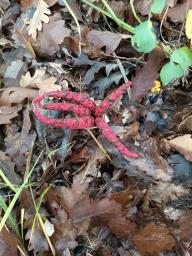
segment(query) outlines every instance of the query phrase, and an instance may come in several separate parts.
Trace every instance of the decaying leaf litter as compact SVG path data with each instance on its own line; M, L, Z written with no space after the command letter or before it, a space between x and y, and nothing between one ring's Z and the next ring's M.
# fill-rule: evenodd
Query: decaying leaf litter
M179 1L137 0L133 1L41 0L0 0L0 49L1 53L0 72L1 85L0 94L0 165L1 189L0 197L1 211L0 234L0 255L72 255L76 256L85 255L132 255L192 255L191 243L192 239L191 227L192 143L191 135L192 113L191 103L192 29L192 0ZM85 120L96 120L104 103L120 86L132 82L132 87L117 97L106 107L102 109L102 126L91 121L91 128ZM42 96L39 112L45 118L53 120L51 127L38 120L32 110L32 101ZM122 155L119 142L140 157L134 158ZM68 120L67 127L58 128L54 127L58 120ZM53 97L52 91L57 91L57 95L65 94L64 99ZM114 140L113 134L117 135L118 141L111 143L109 137ZM81 96L84 102L79 101Z

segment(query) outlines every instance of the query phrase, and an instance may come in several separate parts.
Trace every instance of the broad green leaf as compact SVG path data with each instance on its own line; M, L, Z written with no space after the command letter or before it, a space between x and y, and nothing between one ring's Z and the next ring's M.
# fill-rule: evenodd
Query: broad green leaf
M139 52L149 53L150 52L155 48L157 43L156 36L152 30L152 22L148 20L144 22L135 27L134 34L131 39L132 46Z
M183 68L183 69L185 73L189 67L192 66L192 53L189 48L185 47L180 48L176 49L175 49L171 55L170 60L178 64Z
M184 71L182 67L180 65L176 64L171 61L171 62L168 63L163 66L160 72L160 77L163 85L167 85L172 81L184 75Z
M166 4L166 0L153 0L151 7L151 12L155 14L159 14L162 13L163 10Z
M192 40L192 9L188 10L188 11L186 19L185 28L185 32L187 37Z

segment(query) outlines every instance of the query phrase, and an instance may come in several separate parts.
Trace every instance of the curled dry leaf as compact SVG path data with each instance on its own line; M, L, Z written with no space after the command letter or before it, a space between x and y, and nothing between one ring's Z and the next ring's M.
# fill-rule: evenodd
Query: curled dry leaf
M38 91L34 89L23 88L17 87L9 87L11 88L6 88L1 90L0 93L0 106L2 106L14 104L21 103L26 99L30 100L31 102L37 95L38 97Z
M135 245L139 251L143 256L147 255L156 256L160 256L160 254L167 251L167 250L171 250L175 245L175 241L173 237L168 233L170 233L168 228L164 227L157 226L153 224L149 224L149 225L142 229L134 235L133 240L133 241Z
M33 16L29 21L28 30L28 34L32 36L33 39L36 39L37 35L37 30L40 31L41 31L42 27L42 22L47 23L49 22L49 17L47 15L51 14L50 10L48 9L48 5L42 0L38 0L38 2L36 10L33 15Z
M21 87L27 87L36 88L40 89L40 93L42 93L52 91L61 90L61 86L56 84L56 82L57 78L50 76L52 77L50 77L45 74L45 70L42 69L36 70L33 76L32 77L29 71L24 75L21 78L20 83Z
M132 99L135 100L136 100L145 95L148 91L150 89L154 86L154 82L159 76L159 70L161 66L162 62L165 58L165 55L163 51L157 48L157 49L154 50L148 55L147 64L144 65L140 70L136 71L136 73L134 77L132 79L133 84L132 93Z
M22 109L22 106L20 105L16 106L4 106L0 107L0 125L3 124L9 124L11 123L11 119L12 119L18 116L18 112Z
M173 139L169 140L169 144L173 150L175 150L184 156L187 160L192 162L192 139L191 134L184 134L186 135L179 136Z

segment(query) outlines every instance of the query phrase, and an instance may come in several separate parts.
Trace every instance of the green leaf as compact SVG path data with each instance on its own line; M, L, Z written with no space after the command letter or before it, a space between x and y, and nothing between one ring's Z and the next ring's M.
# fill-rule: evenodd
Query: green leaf
M155 48L157 43L156 36L152 30L152 22L148 20L144 22L135 27L134 34L131 39L132 46L139 52L149 53L150 52Z
M159 14L162 13L163 9L164 9L166 4L166 0L153 0L151 7L151 12L155 14Z
M192 52L188 49L190 48L185 47L181 47L183 48L175 49L171 55L170 60L178 64L183 68L184 72L186 72L191 65L192 67Z
M171 61L171 62L168 63L163 66L160 72L160 77L163 85L167 85L172 81L184 75L185 73L183 69L180 65L176 64Z

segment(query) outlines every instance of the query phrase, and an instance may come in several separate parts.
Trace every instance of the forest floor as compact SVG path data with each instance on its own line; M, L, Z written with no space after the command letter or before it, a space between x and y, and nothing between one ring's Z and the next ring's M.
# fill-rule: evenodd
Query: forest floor
M192 0L152 0L119 1L111 0L79 0L0 0L0 77L1 81L0 100L0 256L33 255L86 256L159 256L192 255L192 136L192 92L191 88L192 44Z

